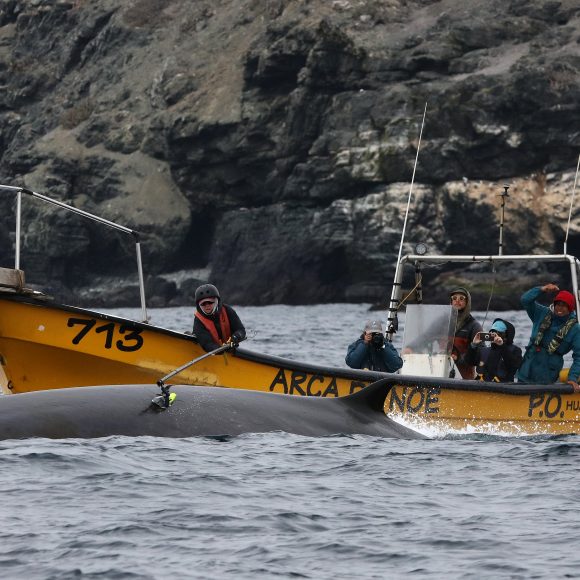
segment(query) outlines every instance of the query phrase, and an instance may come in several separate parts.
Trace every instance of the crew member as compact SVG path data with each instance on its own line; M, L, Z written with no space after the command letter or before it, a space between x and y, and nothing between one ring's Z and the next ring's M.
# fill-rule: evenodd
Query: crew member
M572 385L575 392L580 392L579 382L580 370L580 327L577 319L575 298L569 291L561 290L556 284L550 283L540 287L536 287L529 290L522 295L521 302L533 324L530 340L525 352L522 364L517 374L518 382L548 384L557 382L561 370L563 366L563 356L572 350L573 363L568 374L568 383ZM541 294L556 293L550 308L535 301Z
M452 353L451 355L463 379L471 380L475 378L475 366L469 362L469 346L473 341L476 334L482 330L481 324L475 320L471 313L471 296L467 289L463 287L457 287L449 293L451 304L457 311L458 315L454 337Z
M366 322L362 336L349 346L345 360L347 365L352 368L394 373L403 366L403 362L401 358L394 347L391 342L385 340L381 321L376 320Z
M195 295L196 310L193 328L193 333L202 347L206 352L213 351L229 341L236 345L246 338L245 328L234 309L230 306L222 303L218 289L213 284L205 284L197 288Z

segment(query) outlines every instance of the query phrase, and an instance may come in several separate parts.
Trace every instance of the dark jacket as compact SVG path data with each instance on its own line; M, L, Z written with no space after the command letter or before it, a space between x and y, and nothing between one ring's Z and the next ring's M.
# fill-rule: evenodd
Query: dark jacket
M222 304L220 300L219 306L215 313L210 316L205 315L199 306L196 310L205 318L212 321L216 327L218 334L224 343L231 337L226 336L223 336L219 322L220 309L225 307L230 323L231 336L239 342L246 337L245 329L240 319L235 311L231 306ZM193 327L193 334L197 339L202 348L207 352L212 351L220 347L213 339L209 331L204 326L200 320L195 317Z
M402 367L403 361L392 344L387 341L382 348L377 348L370 344L365 343L362 337L349 345L345 360L347 365L352 368L393 373Z
M460 373L463 379L475 379L475 369L469 360L469 346L476 334L482 330L481 324L475 320L471 313L471 296L468 290L463 287L458 287L450 291L450 296L455 293L464 294L467 298L466 304L463 309L458 311L458 315L457 324L453 341L453 348L452 353L454 356L456 366Z
M465 379L471 379L475 378L473 364L470 359L469 354L469 346L476 334L482 330L481 324L475 320L470 313L465 319L461 327L456 330L453 342L453 352L457 357L455 363L461 375Z
M570 329L555 352L551 353L547 350L550 343L562 326L571 317L576 318L576 312L572 312L566 317L556 317L553 312L550 327L546 330L539 346L535 346L535 340L539 332L541 324L547 314L551 312L550 308L535 301L542 294L541 287L535 287L523 294L521 298L522 305L526 310L533 324L530 340L525 352L522 364L517 374L518 382L548 384L558 382L559 374L563 366L563 355L572 351L573 362L568 375L569 379L578 382L580 375L580 327L577 323Z
M494 320L503 322L507 326L506 336L502 345L493 344L487 345L482 342L477 345L470 344L469 348L468 359L471 364L475 365L476 371L477 379L486 381L505 382L513 382L516 373L522 361L522 349L513 344L515 333L515 329L513 325L507 321L499 318Z

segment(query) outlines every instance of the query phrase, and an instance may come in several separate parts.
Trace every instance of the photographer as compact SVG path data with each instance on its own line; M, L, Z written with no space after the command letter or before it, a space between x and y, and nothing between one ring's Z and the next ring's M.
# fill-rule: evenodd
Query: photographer
M394 373L403 366L403 361L391 343L385 340L381 321L376 320L366 322L363 333L359 339L349 345L347 354L345 360L347 365L352 368Z
M488 333L481 332L477 333L469 347L468 358L476 369L476 379L483 381L504 382L513 382L515 374L522 361L522 349L512 343L515 336L515 329L512 324L502 319L495 319Z

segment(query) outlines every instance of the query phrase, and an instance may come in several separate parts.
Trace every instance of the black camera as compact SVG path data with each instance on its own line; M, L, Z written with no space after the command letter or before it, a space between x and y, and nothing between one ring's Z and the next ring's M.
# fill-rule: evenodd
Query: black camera
M382 333L373 333L371 340L371 344L376 348L378 349L383 347L384 345L384 337Z
M479 335L480 340L483 341L492 341L493 339L492 335L489 333L484 332L480 332Z

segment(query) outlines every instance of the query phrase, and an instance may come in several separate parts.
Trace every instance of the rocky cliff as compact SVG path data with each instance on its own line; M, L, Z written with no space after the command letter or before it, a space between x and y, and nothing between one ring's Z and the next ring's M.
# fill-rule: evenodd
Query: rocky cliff
M0 0L0 183L25 186L140 231L152 305L188 303L199 279L217 283L228 302L250 304L385 300L392 282L425 104L427 109L406 236L405 252L420 241L439 252L488 253L497 251L500 193L507 182L505 253L561 252L580 146L580 8L576 0L177 0ZM119 304L136 303L132 240L26 197L23 202L23 265L28 279L70 299ZM0 198L0 259L4 267L13 265L14 195L3 193ZM434 272L427 282L441 290L457 280L484 286L490 281L486 267L473 272ZM506 270L497 289L500 305L510 306L523 280ZM568 248L572 254L580 250L580 210L573 212ZM556 275L535 269L529 281Z

